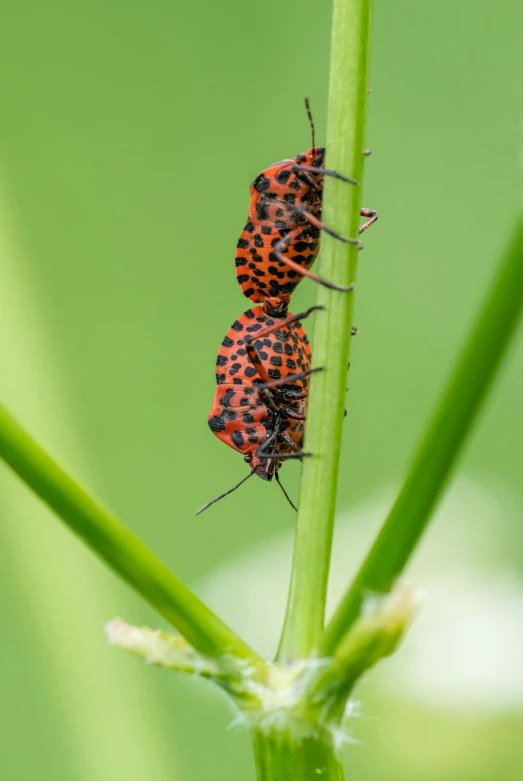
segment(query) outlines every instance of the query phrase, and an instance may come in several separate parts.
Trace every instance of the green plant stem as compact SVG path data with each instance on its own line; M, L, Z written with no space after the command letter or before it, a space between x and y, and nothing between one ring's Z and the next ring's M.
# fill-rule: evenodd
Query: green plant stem
M39 497L114 570L137 591L188 640L196 650L207 656L214 657L230 654L253 665L262 675L263 661L242 641L203 603L155 557L153 553L104 507L93 498L70 476L27 434L1 404L0 406L0 456Z
M315 455L304 460L290 589L284 628L278 654L280 660L306 657L318 648L323 632L327 583L331 551L351 331L354 294L337 292L318 286L318 304L326 308L317 315L314 336L314 364L326 368L312 378L308 405L305 449ZM328 123L328 166L356 179L361 186L353 186L325 176L323 218L325 223L346 236L357 237L360 218L361 187L367 95L371 8L371 0L334 0ZM354 282L358 249L353 245L348 245L323 234L319 275L345 287Z
M523 307L523 218L520 218L497 277L491 287L467 342L418 451L403 487L374 544L328 626L322 652L326 655L331 655L358 616L365 592L387 592L404 568L429 520L432 512L514 332Z
M315 733L308 723L301 725L292 723L286 724L276 723L273 728L253 729L251 733L258 781L317 781L321 778L325 781L343 781L344 777L343 768L336 757L331 737L318 729ZM306 732L300 733L301 726Z

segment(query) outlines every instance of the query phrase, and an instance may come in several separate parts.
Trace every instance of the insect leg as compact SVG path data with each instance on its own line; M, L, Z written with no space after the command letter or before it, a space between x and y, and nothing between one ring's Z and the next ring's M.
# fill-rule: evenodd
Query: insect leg
M289 418L297 420L306 420L306 415L301 415L290 408L281 406L279 409L281 415L285 418Z
M306 311L297 315L292 315L283 320L261 330L252 335L249 335L245 340L245 346L250 359L257 371L264 384L263 388L276 387L271 385L272 381L255 347L252 342L264 337L289 325L299 320L306 319L312 312L323 309L323 307L313 306Z
M262 385L257 386L258 390L269 389L279 387L286 384L292 384L292 381L304 379L312 374L323 370L324 367L316 367L297 374L289 375L276 379Z
M336 285L320 277L302 266L282 253L286 250L291 242L299 236L304 227L301 225L291 231L274 246L273 252L279 263L295 270L302 276L304 276L330 289L336 290L340 292L350 292L354 289L354 285L346 287Z
M299 214L312 225L320 230L322 230L329 235L345 243L356 245L360 248L363 248L359 240L345 237L333 230L329 228L320 220L298 204L294 204L292 209ZM284 237L281 242L283 242L288 237Z
M290 170L294 173L304 172L305 173L326 175L332 177L350 184L357 185L358 183L356 180L346 177L334 170L304 165L297 163L292 166ZM321 189L317 182L315 185L317 189Z
M281 482L278 471L277 469L274 474L277 483L281 489L290 505L291 505L296 512L297 512L297 508L292 501L289 496L282 483Z
M359 232L360 234L370 227L373 223L377 221L378 217L378 213L376 210L361 208L360 211L360 215L366 217L372 218L359 227Z

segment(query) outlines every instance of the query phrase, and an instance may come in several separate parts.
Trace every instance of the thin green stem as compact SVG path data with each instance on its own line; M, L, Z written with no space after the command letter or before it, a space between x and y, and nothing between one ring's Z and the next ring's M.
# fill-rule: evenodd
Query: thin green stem
M301 724L291 720L286 724L276 720L273 726L268 725L264 728L254 728L251 732L258 781L315 781L319 778L328 781L344 781L343 768L336 757L331 735L322 731L312 723L305 721Z
M279 659L304 658L318 648L322 637L335 508L354 294L332 291L321 287L318 291L318 303L326 309L317 315L314 336L314 364L326 368L312 378L307 417L306 450L313 452L315 456L304 461L291 581L284 628L278 654ZM328 166L361 182L358 187L325 176L323 220L345 236L358 237L368 79L371 14L371 0L334 0L332 47L328 123ZM347 286L355 281L357 248L323 234L319 274L340 285Z
M52 459L20 426L0 404L0 456L39 497L114 570L139 593L184 636L193 647L204 655L217 658L229 654L246 661L263 673L263 661L179 580L175 577L159 559L115 517L89 494Z
M418 451L404 485L379 535L328 626L322 652L326 655L332 654L358 615L365 592L387 592L402 571L424 530L484 398L495 375L518 322L523 304L523 219L520 218L496 280L491 287L467 342Z

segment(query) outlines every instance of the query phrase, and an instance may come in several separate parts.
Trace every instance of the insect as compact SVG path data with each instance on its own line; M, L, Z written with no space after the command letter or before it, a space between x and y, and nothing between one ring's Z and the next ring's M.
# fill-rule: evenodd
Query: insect
M314 306L299 315L290 315L283 319L269 316L260 305L248 310L235 321L223 339L217 358L217 388L208 421L211 431L222 441L244 455L244 460L251 466L250 473L231 489L200 508L197 514L235 490L254 474L264 480L270 481L275 478L291 505L296 509L280 481L278 471L284 461L311 455L302 451L305 423L309 376L320 369L311 369L311 351L308 339L300 321L322 307Z
M341 287L321 278L310 271L319 251L321 230L346 243L362 246L357 239L345 238L321 222L323 185L324 177L329 176L351 184L358 183L325 166L325 148L315 147L315 130L309 103L306 98L306 107L312 131L312 148L293 159L287 159L274 164L260 173L251 185L251 198L247 223L238 241L236 255L236 268L237 278L245 296L256 303L267 302L270 311L283 313L297 284L306 276L331 289L347 292L353 287ZM377 211L361 208L361 215L369 218L359 229L360 234L378 219Z

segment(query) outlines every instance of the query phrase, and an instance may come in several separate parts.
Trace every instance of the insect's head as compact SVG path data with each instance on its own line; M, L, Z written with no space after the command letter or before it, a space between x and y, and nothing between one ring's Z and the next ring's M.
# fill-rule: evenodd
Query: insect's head
M271 459L263 458L258 457L255 453L249 453L244 456L244 460L254 471L257 476L266 481L271 481L275 473L281 466L282 462Z
M313 147L307 151L296 156L296 162L301 165L312 167L323 168L325 160L325 148Z

